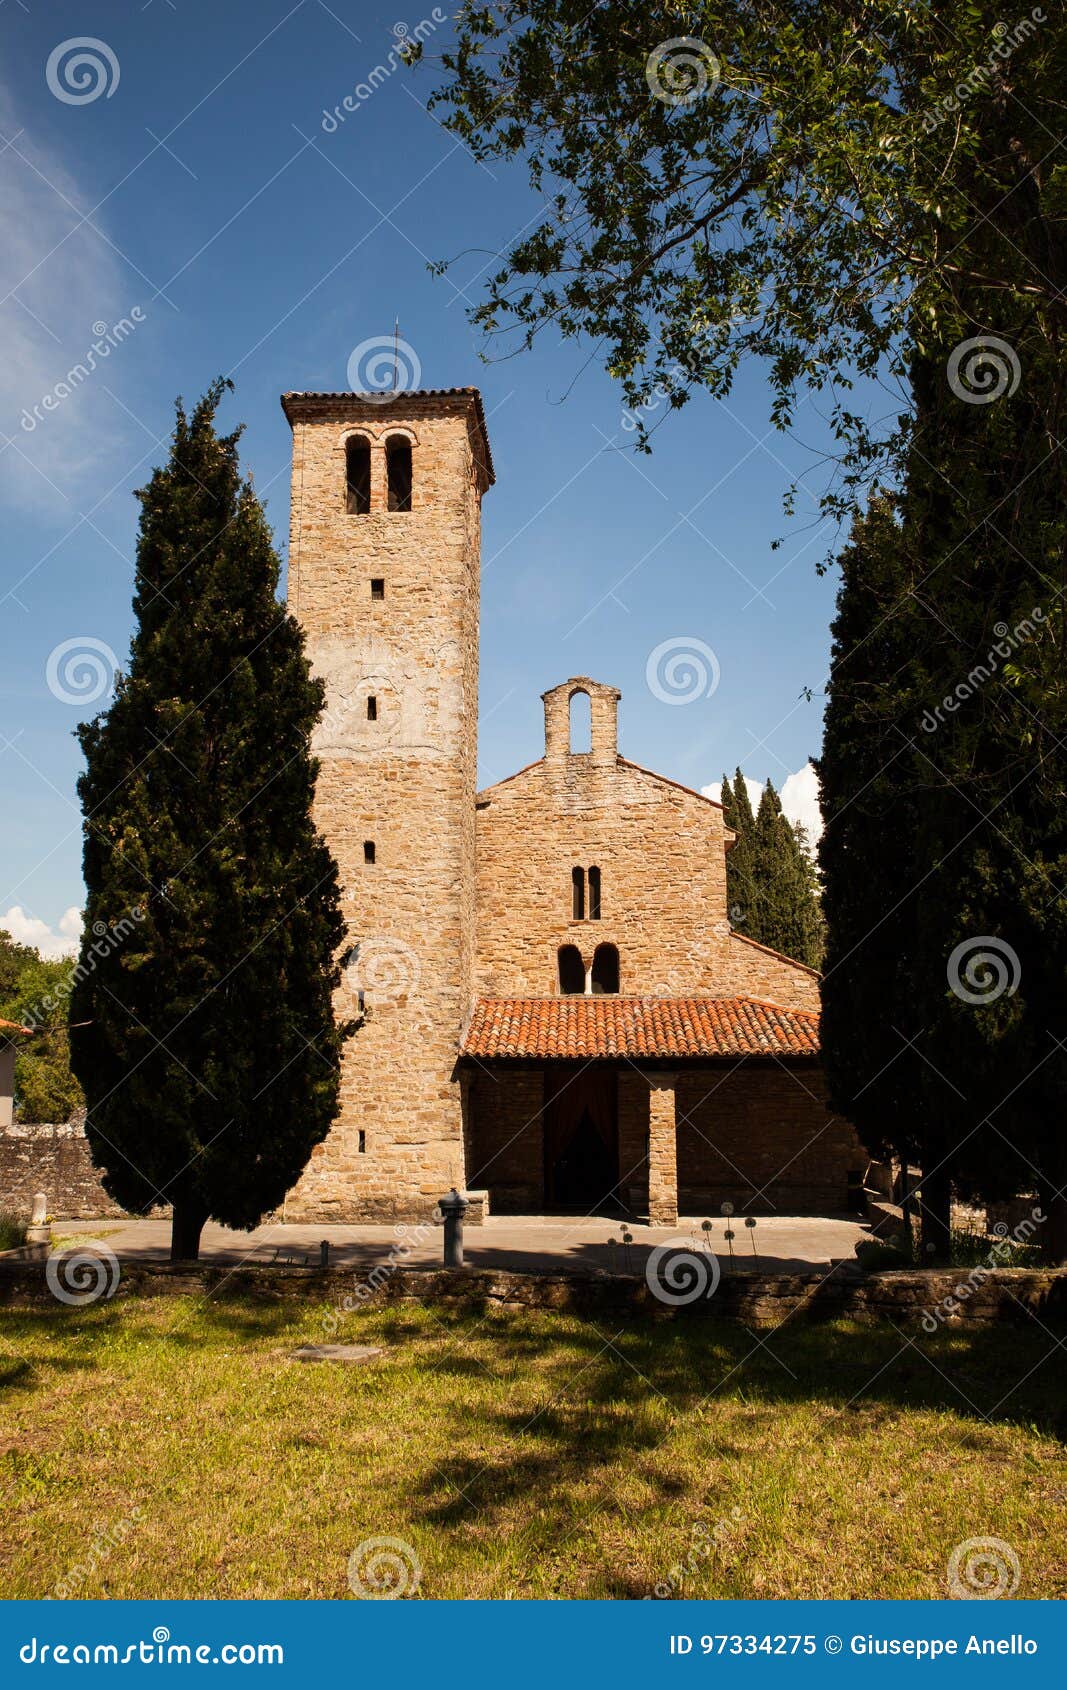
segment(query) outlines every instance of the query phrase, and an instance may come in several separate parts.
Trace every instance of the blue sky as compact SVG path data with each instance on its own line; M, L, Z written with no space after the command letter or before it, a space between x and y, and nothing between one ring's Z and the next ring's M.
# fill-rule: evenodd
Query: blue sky
M725 403L699 397L657 431L653 457L635 455L617 390L582 347L541 339L533 353L484 365L466 315L497 252L538 210L520 171L482 167L425 111L439 30L422 69L392 73L331 132L322 119L388 58L397 22L412 30L434 10L311 0L97 0L8 1L1 10L0 177L3 358L0 362L0 492L4 513L0 774L5 802L0 916L31 937L57 932L82 899L75 726L87 709L68 696L93 670L71 670L71 654L127 653L138 487L165 452L177 393L192 401L220 371L237 383L221 420L247 423L242 452L286 554L290 436L277 399L284 389L345 387L352 349L400 324L427 386L477 384L483 391L499 481L484 503L480 779L488 784L541 753L541 691L572 674L587 673L621 687L620 742L626 755L698 788L740 763L749 778L781 784L818 750L834 581L815 572L833 534L817 517L818 478L787 520L781 500L794 472L808 472L827 435L816 405L802 404L796 440L771 430L767 383L753 367ZM669 640L716 656L718 687L683 706L659 698L647 679L650 654ZM67 396L55 389L101 333L109 352ZM81 74L61 45L91 36L103 91ZM458 255L447 279L430 276L428 262Z

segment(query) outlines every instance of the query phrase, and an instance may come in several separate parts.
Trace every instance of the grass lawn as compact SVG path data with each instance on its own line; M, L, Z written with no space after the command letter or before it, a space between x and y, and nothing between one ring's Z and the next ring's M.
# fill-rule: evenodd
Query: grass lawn
M942 1597L950 1553L964 1538L999 1537L1015 1548L1021 1565L1020 1597L1067 1596L1064 1353L1040 1327L907 1337L891 1326L792 1325L771 1336L701 1319L615 1323L525 1311L458 1314L405 1304L346 1315L337 1333L324 1330L321 1307L166 1297L0 1314L0 1596L347 1597L347 1562L355 1546L380 1536L403 1539L421 1563L423 1597ZM382 1344L386 1353L366 1366L291 1362L290 1347L325 1340Z

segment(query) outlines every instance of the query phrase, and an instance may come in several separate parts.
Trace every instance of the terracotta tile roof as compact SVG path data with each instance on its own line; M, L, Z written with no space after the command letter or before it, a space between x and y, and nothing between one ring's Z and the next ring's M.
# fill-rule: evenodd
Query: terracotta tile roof
M488 481L491 485L496 481L480 389L473 386L436 389L397 389L395 400L383 396L381 390L365 393L351 390L341 391L314 390L285 392L279 398L288 422L292 423L299 408L335 409L345 401L372 400L384 418L389 416L389 409L395 402L401 409L406 401L465 398L473 400L475 412L484 452L484 461Z
M466 1056L497 1059L702 1058L755 1055L818 1056L818 1015L748 998L631 998L606 995L545 998L478 998L460 1053Z

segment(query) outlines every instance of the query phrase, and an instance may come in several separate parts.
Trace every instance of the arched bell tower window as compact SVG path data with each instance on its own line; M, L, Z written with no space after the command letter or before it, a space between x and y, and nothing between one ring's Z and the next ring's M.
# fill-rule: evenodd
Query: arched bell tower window
M579 688L572 693L569 700L569 749L571 753L588 753L592 747L592 720L591 701L588 693Z
M412 508L412 451L411 442L403 436L390 436L385 443L387 474L387 500L389 512L410 512Z
M346 510L348 514L368 514L370 507L371 449L367 440L358 435L348 437L345 443L346 477Z
M597 994L618 994L620 986L619 951L613 944L601 944L595 951L592 968L592 993Z
M562 995L585 995L585 970L581 954L577 947L572 945L563 945L558 952L558 968L559 990Z

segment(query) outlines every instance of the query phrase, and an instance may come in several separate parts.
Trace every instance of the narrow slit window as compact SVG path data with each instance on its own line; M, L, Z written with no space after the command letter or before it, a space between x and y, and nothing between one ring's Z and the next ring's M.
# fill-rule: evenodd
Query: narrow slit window
M358 1129L358 1154L366 1154L366 1131L363 1129Z
M376 849L374 841L368 840L363 844L364 862L367 864L374 864L376 860Z
M369 443L357 437L347 439L345 451L346 463L346 509L348 514L368 515L370 507L370 491L371 459Z
M370 583L371 597L374 600L383 600L385 595L385 585L384 578L372 578Z
M392 512L410 512L412 507L412 451L410 442L400 437L388 440L386 445L388 509Z
M585 871L580 867L574 867L572 871L572 919L580 921L585 919Z
M590 920L599 920L601 916L601 872L598 866L590 866L588 870L588 911Z
M377 699L375 695L369 695L367 699L367 717L368 721L376 721L378 718L378 712Z

